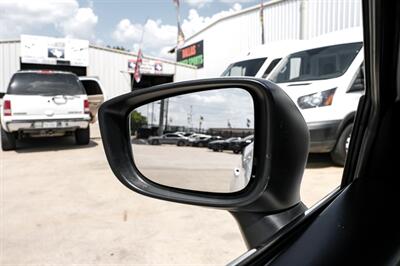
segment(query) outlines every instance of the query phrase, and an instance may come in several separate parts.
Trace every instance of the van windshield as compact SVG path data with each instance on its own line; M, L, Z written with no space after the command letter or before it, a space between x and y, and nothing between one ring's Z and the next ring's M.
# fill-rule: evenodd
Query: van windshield
M15 95L43 95L47 96L64 95L80 95L85 94L84 89L81 83L79 82L78 77L72 74L50 73L16 73L11 80L8 89L7 93Z
M361 41L356 43L342 44L303 51L301 52L295 53L287 57L284 62L272 73L271 80L276 83L282 83L300 81L304 81L328 79L339 77L345 73L363 46Z
M264 63L267 58L256 58L258 59L254 59L237 62L232 64L223 72L222 76L249 76L254 77L260 69L261 67Z

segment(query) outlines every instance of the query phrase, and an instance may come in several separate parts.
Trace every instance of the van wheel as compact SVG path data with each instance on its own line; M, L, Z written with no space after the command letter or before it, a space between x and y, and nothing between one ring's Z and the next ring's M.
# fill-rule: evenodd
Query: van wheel
M16 139L13 133L6 132L2 127L1 129L1 142L2 150L4 151L15 150L16 148Z
M341 166L344 166L346 157L347 155L350 141L352 129L353 129L353 124L348 124L342 132L337 142L335 147L331 153L331 158L334 163Z
M75 136L76 144L81 145L85 145L89 144L90 138L90 128L89 126L85 129L80 129L80 128L75 131Z

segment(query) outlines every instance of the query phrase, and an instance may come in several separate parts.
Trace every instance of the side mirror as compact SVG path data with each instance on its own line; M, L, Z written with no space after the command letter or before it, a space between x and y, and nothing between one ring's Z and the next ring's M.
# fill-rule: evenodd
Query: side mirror
M217 78L166 84L136 91L111 99L102 105L99 112L100 128L107 159L116 177L131 190L152 197L182 203L220 208L233 211L254 210L269 212L290 208L300 202L300 184L307 158L309 133L303 118L295 105L281 89L269 81L250 78ZM202 150L208 152L205 156L220 156L213 159L215 166L208 166L206 161L195 155L182 157L179 148L186 149L186 144L182 147L171 146L176 153L167 152L164 148L165 156L152 150L153 155L147 155L145 150L152 146L132 146L132 136L130 130L130 117L133 110L148 110L144 106L160 100L170 98L170 104L175 101L178 106L183 104L195 106L202 97L203 111L215 110L202 117L203 129L214 135L221 135L222 131L235 132L233 117L245 124L237 127L246 128L245 123L247 119L254 121L254 130L247 135L254 134L254 148L250 177L243 186L234 190L227 189L231 186L229 179L235 177L232 173L236 166L232 164L231 169L222 169L225 161L221 160L223 153L215 153L207 149ZM179 165L179 160L185 160L188 165L193 164L206 170L197 176L191 171L167 172L175 166L184 170L183 162ZM254 117L246 117L250 114L239 113L221 117L221 112L228 111L226 114L245 105ZM177 130L186 123L190 113L181 110L184 116L180 122L176 121ZM220 124L204 128L207 120L219 120ZM199 129L202 125L197 124L196 128L187 128L188 131ZM240 166L240 155L236 155L237 166ZM197 184L193 183L194 178L201 181ZM221 184L217 188L211 181ZM151 170L150 160L155 164ZM158 145L153 148L163 148ZM207 186L200 185L209 182Z

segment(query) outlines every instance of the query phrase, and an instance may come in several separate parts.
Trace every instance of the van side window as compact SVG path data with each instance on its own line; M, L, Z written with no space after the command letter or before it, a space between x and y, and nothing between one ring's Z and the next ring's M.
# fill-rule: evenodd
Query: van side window
M352 85L349 89L348 92L354 92L363 91L365 90L365 86L364 71L365 71L364 62L361 67L359 69L356 77Z
M276 66L281 60L283 58L276 58L278 59L274 59L267 68L262 77L262 78L266 78Z

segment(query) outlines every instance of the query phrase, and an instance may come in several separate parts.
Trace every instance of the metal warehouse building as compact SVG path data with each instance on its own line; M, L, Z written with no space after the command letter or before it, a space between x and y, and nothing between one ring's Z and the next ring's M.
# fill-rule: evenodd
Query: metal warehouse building
M361 0L273 0L264 4L263 12L264 22L264 34L266 43L275 41L309 39L327 33L353 27L358 27L362 25L362 17ZM217 20L187 39L182 49L178 49L177 60L199 66L197 73L198 78L219 76L230 63L238 56L244 56L254 47L261 45L260 4L235 13Z
M162 59L144 56L141 68L142 77L140 83L136 83L133 78L136 59L136 54L98 46L92 45L86 40L63 39L39 36L21 35L20 40L14 40L0 41L0 92L4 93L11 77L17 70L44 69L70 71L75 73L79 76L94 76L98 77L103 87L104 96L108 99L129 92L135 88L147 87L173 81L180 80L192 79L196 78L196 69L192 66L180 64Z
M141 82L137 84L133 78L136 54L93 45L84 40L59 39L48 37L22 35L20 40L0 41L0 92L4 92L13 73L19 70L28 69L55 69L71 71L81 76L98 76L103 86L106 98L110 98L130 91L134 88L140 88L167 82L219 76L229 64L233 63L238 56L243 56L261 43L260 5L256 5L217 20L187 39L185 43L176 53L178 63L157 58L144 57L141 70L143 74ZM264 4L263 13L265 42L288 40L308 39L330 32L362 25L362 19L361 0L273 0Z

